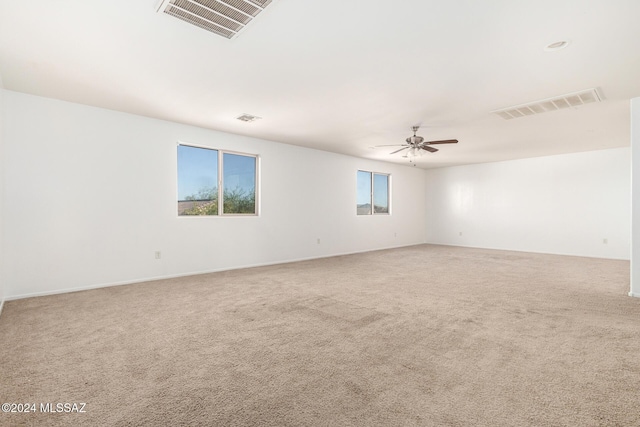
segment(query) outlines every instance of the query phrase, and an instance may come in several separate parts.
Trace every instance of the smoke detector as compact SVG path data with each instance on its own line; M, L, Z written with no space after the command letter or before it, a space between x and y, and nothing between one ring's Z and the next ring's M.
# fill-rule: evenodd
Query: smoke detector
M231 39L272 2L272 0L161 0L158 11L164 13L221 36Z
M506 120L548 112L571 107L578 107L588 103L601 102L601 98L596 89L589 89L532 102L526 104L522 104L497 110L491 112L496 114Z

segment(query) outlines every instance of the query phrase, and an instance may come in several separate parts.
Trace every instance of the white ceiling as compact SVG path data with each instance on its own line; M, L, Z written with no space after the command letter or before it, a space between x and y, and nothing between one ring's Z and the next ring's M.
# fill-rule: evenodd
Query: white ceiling
M275 0L234 39L229 40L156 11L159 0L0 0L0 75L6 89L350 155L402 163L409 161L400 154L389 155L393 148L369 148L373 145L402 143L415 123L422 126L418 134L429 140L457 138L460 144L439 146L440 152L421 156L417 166L428 168L629 146L630 133L629 99L640 96L640 0L396 0ZM490 111L596 87L604 102L506 121ZM544 51L545 46L559 40L571 40L569 47L555 52ZM264 119L249 124L235 120L244 112Z

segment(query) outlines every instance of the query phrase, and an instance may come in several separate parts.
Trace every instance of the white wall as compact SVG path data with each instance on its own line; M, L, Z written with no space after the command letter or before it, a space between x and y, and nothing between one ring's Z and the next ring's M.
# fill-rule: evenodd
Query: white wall
M614 149L431 170L427 172L427 242L441 244L620 259L630 259L630 148Z
M0 114L0 187L5 189L0 201L0 298L9 299L209 271L213 271L428 242L432 243L624 259L631 257L630 148L626 148L430 170L366 160L48 99L0 89L4 114ZM178 218L176 214L176 145L178 141L257 154L261 157L262 200L260 217ZM355 178L357 168L392 173L393 211L391 216L362 217L355 216ZM635 99L634 128L640 129L640 107ZM635 150L634 164L640 164L640 150ZM154 251L162 251L162 260L154 259ZM640 294L640 285L632 285L632 293ZM640 224L640 208L633 211ZM632 261L640 272L640 258ZM632 133L637 143L639 132Z
M632 174L632 231L631 272L630 296L640 297L640 98L635 98L631 100L631 130Z
M5 269L4 267L3 246L4 242L3 237L3 218L4 182L3 178L5 169L4 162L4 132L3 128L4 118L4 93L5 93L2 80L2 76L0 74L0 315L1 315L5 299L4 280L4 273Z
M5 250L5 294L8 299L163 277L265 264L414 244L425 243L425 171L417 168L356 158L214 131L13 92L5 91L6 116L5 127L5 167L4 234ZM176 145L178 141L257 154L261 156L261 215L257 217L220 217L178 218L176 214ZM392 216L356 217L356 169L391 172L393 197ZM162 260L154 259L154 251L162 251Z

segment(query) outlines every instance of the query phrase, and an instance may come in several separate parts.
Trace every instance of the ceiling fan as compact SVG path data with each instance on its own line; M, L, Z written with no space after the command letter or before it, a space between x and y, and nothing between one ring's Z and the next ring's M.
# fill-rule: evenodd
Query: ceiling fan
M390 153L391 155L408 149L409 150L404 157L413 157L421 155L423 150L433 153L440 151L436 148L430 146L432 145L441 144L450 144L459 142L455 139L431 141L425 141L423 137L415 135L419 128L419 126L413 126L412 129L414 134L410 137L406 138L406 144L381 145L376 147L391 146L401 146L401 148Z

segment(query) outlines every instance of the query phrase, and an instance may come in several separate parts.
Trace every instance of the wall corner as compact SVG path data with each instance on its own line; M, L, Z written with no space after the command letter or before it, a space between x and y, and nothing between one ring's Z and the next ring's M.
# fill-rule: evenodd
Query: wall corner
M640 98L633 98L630 103L631 127L631 188L631 238L630 289L629 296L640 297Z

